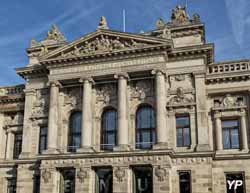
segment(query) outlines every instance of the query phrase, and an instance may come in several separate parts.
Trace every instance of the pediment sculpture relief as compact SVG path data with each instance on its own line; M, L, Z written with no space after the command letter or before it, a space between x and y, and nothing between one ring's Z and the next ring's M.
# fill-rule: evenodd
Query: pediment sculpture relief
M233 108L241 106L245 106L245 101L243 96L234 96L230 94L226 94L226 96L215 99L214 100L214 107L217 108Z
M62 53L62 57L78 56L85 55L93 54L98 53L109 52L118 51L126 49L142 48L148 45L148 44L140 42L136 40L132 39L126 39L126 40L119 37L111 37L106 35L102 35L97 37L93 40L84 42L84 44L80 46L74 46L73 50L68 53Z
M171 98L168 104L169 106L184 105L191 105L195 102L194 101L193 97L187 97L184 93L184 91L182 87L178 87L180 88L177 88L177 95Z

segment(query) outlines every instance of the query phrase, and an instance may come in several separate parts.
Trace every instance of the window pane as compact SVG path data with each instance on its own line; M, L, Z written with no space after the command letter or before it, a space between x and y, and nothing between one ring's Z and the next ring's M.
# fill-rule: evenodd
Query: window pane
M177 146L179 147L183 146L183 137L182 130L183 129L179 128L177 130Z
M184 146L190 146L191 142L190 144L190 129L188 128L184 128Z
M104 150L112 150L114 145L116 145L116 141L117 125L117 114L116 110L112 109L104 111L104 112L102 116L102 123L101 144L102 144L101 148Z
M230 147L230 134L229 129L223 129L223 145L224 149L229 149Z
M191 179L190 172L179 172L179 179L180 193L191 193Z
M134 193L152 193L153 191L153 187L152 172L152 168L150 167L137 167L133 169L134 173Z
M148 149L152 148L152 146L155 142L156 141L155 124L155 112L153 108L149 106L145 106L138 109L136 116L136 148Z
M47 149L47 127L42 127L40 128L40 132L39 147L39 153L43 153L41 152Z
M71 115L70 119L69 132L69 136L68 151L73 152L75 152L81 145L81 136L82 118L82 113L80 112L75 112Z
M239 148L239 136L238 129L232 129L231 132L231 138L232 144L232 148Z
M13 154L14 159L18 159L18 158L22 151L22 133L17 133L15 134L14 149L14 156Z
M177 127L184 127L189 126L189 117L188 116L185 116L181 117L176 117L176 123Z
M97 169L96 172L97 177L96 180L96 193L112 193L113 191L113 173L111 168L99 168L101 169Z
M226 179L227 189L227 193L244 193L244 177L242 173L237 173L239 174L226 174ZM235 182L233 183L233 181L237 181L238 181L239 185L240 186L235 186ZM232 184L234 185L230 186L230 184Z
M223 128L234 127L238 127L239 125L239 121L237 120L223 120L222 122L222 126Z

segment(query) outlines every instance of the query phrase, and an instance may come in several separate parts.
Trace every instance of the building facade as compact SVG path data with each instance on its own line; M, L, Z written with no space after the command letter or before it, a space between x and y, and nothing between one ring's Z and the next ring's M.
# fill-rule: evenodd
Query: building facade
M250 192L250 156L249 152L250 118L250 60L231 61L214 63L214 44L206 42L205 27L197 13L189 17L185 8L178 6L172 11L171 21L167 22L159 19L155 30L141 33L120 32L109 29L106 19L102 17L97 30L69 43L57 27L53 26L43 41L32 40L27 52L29 59L29 65L15 70L26 80L26 84L0 88L0 193L163 193L229 193L233 192L242 193Z

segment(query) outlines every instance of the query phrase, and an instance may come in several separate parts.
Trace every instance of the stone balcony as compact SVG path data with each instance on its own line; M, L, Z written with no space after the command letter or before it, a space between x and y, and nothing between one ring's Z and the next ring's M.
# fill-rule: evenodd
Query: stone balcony
M250 60L238 60L240 61L235 61L225 62L215 63L208 65L207 70L207 77L206 79L208 83L218 82L239 80L243 80L250 79Z

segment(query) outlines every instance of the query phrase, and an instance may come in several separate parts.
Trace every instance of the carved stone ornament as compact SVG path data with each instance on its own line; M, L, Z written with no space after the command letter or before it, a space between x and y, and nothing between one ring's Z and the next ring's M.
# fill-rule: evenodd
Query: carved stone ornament
M76 106L81 104L81 89L77 88L69 88L71 89L67 89L65 92L64 103L64 105L69 105L73 108L77 107Z
M51 178L51 174L52 176L51 172L46 169L47 170L42 171L42 177L45 183L48 183Z
M60 42L65 42L66 40L66 39L62 33L56 25L53 25L49 31L48 32L46 41L47 40L54 40Z
M230 94L227 94L223 100L223 105L226 107L231 107L237 105L236 102L237 104L237 100L234 96L233 98Z
M125 177L125 170L120 167L116 167L118 168L114 171L115 176L119 182L122 182L124 177Z
M148 45L148 44L143 42L143 43L133 39L125 39L118 37L114 37L103 35L101 35L90 41L85 41L82 45L78 45L74 46L74 49L68 53L62 53L60 57L69 57L85 55L94 54L100 53L117 51L121 50L138 48L142 48Z
M153 86L150 81L137 81L135 85L131 87L131 96L134 98L139 98L140 100L144 100L147 96L152 95L153 91L151 90L153 90Z
M45 116L47 114L48 114L49 107L49 103L48 90L39 90L41 91L37 91L36 100L33 105L32 112L32 117L36 117Z
M165 178L167 174L166 169L163 168L159 166L155 169L155 174L159 182L160 180L161 182L164 181Z
M172 23L175 24L185 24L189 22L189 17L186 10L186 7L182 7L179 5L178 4L176 8L172 10L172 17L171 15Z
M77 173L77 177L82 184L84 181L88 176L88 172L82 168L80 168L80 169Z
M116 90L117 90L115 85L113 84L106 84L106 85L99 87L97 87L97 100L99 101L103 101L105 104L109 104L112 98L114 98L116 94Z
M175 78L176 81L184 81L185 79L185 74L179 74L181 75L176 75Z
M185 96L184 92L182 87L178 87L180 88L177 88L177 95L174 97L170 99L169 105L191 105L193 102L194 104L194 102L193 98L189 98Z

